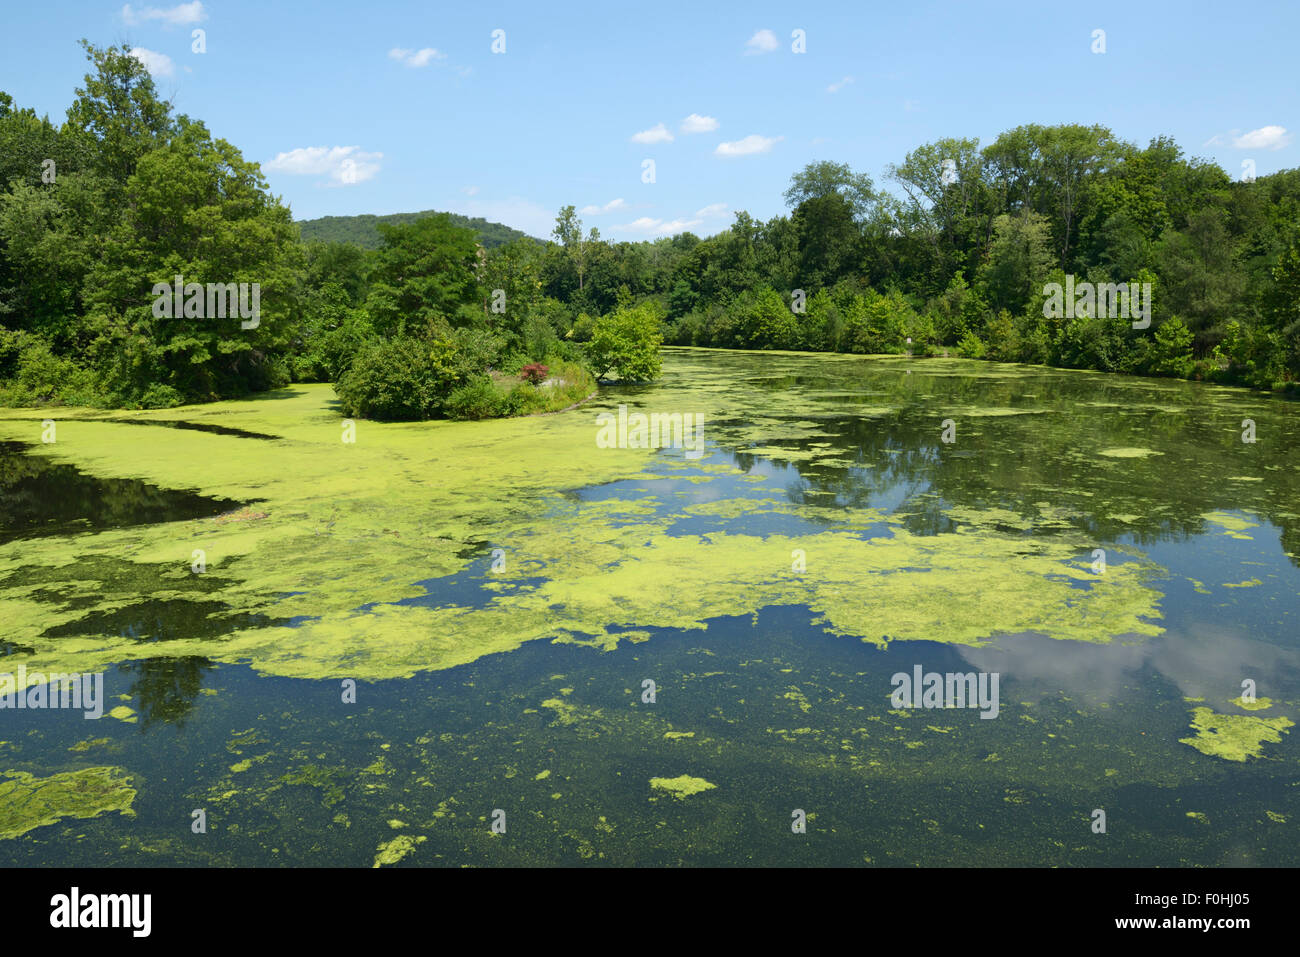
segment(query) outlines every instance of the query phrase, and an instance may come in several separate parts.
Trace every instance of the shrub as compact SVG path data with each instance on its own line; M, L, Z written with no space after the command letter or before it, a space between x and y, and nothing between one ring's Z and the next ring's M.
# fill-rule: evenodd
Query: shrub
M17 406L54 404L85 405L103 404L95 375L69 358L54 355L48 342L41 337L23 332L0 331L0 370L9 381L0 386L0 404Z
M399 337L370 345L358 356L336 385L344 415L394 420L413 420L433 418L441 414L451 392L463 379L454 345L446 339L430 341L405 337Z
M957 346L957 354L963 358L980 359L985 358L987 349L982 340L973 332L967 331Z
M595 321L587 353L598 377L603 378L612 372L621 380L646 381L656 378L661 370L659 348L662 342L661 319L656 303L644 302L634 307L619 308Z
M507 397L491 380L488 376L481 376L466 384L455 388L448 396L444 406L445 413L448 418L460 420L475 420L500 417L510 414L510 404Z
M363 309L345 310L336 325L315 331L306 342L304 354L297 357L294 368L298 381L320 381L337 382L355 360L376 337L368 315Z
M1193 366L1192 348L1194 335L1179 318L1175 317L1166 321L1156 330L1151 369L1154 374L1186 378L1190 376Z
M535 386L540 385L547 377L549 369L546 365L539 363L532 363L522 367L520 374L521 378Z

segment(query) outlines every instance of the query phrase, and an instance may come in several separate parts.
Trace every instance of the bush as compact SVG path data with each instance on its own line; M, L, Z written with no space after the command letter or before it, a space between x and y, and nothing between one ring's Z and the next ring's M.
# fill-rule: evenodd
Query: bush
M799 334L794 314L779 294L770 288L765 288L754 294L746 293L737 301L732 310L736 321L737 344L750 349L791 349L797 345Z
M314 332L306 342L304 354L297 357L294 365L295 377L300 381L337 382L355 360L376 337L368 315L363 309L345 310L336 325Z
M1186 378L1190 376L1193 366L1192 348L1194 335L1179 318L1175 317L1166 321L1156 330L1151 369L1154 374Z
M501 417L510 414L510 404L508 396L499 389L488 376L482 376L454 389L448 396L444 406L445 415L449 418L459 420L476 420Z
M171 408L183 404L184 398L175 388L162 384L154 384L148 388L138 401L141 408L152 409Z
M963 358L982 359L986 356L987 348L981 339L973 332L968 331L958 344L956 350L958 355Z
M103 404L94 372L80 366L70 358L54 355L48 342L41 337L27 333L0 330L0 372L7 381L0 385L0 405L23 406L55 404L78 405L92 405Z
M447 400L462 378L454 345L446 339L430 341L406 337L401 337L369 345L354 361L335 386L344 415L393 420L416 420L432 418L442 414Z
M453 390L447 399L444 408L445 415L451 419L471 420L554 412L574 404L590 395L596 386L594 376L579 364L548 356L550 374L556 381L552 385L540 387L519 382L509 385L508 380L494 381L487 376L479 376Z
M619 308L595 321L587 353L599 379L614 373L620 380L648 381L659 376L661 366L659 348L662 342L661 319L657 304L645 302L633 307Z
M535 386L539 385L547 378L548 372L548 366L540 363L532 363L523 366L520 371L520 375L522 379Z

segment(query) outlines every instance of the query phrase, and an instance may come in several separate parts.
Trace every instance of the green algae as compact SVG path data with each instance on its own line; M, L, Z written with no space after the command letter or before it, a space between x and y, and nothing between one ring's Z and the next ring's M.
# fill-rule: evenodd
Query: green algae
M1144 458L1165 454L1158 451L1146 448L1130 447L1120 447L1100 450L1097 454L1110 458L1128 459L1135 458Z
M1273 701L1266 697L1260 697L1252 701L1247 701L1239 697L1228 702L1235 706L1249 711L1268 710L1273 706Z
M328 809L341 802L345 796L341 782L350 777L346 770L339 768L327 768L314 765L305 765L283 776L278 780L283 784L293 786L304 786L316 789L320 792L322 803Z
M132 805L137 793L125 768L101 766L56 774L42 779L21 770L5 772L6 780L0 781L0 839L15 838L35 829L69 818L87 819L111 812L133 815Z
M1179 739L1181 743L1187 744L1204 754L1242 763L1251 757L1261 757L1264 743L1278 743L1282 736L1294 723L1285 717L1268 719L1260 717L1217 713L1204 706L1193 710L1192 729L1197 732L1196 737Z
M652 789L663 791L680 800L696 794L716 788L714 784L702 778L689 776L684 774L674 778L654 777L649 780Z
M1223 511L1214 511L1201 514L1201 518L1220 527L1225 535L1235 538L1246 540L1250 540L1251 536L1243 534L1246 529L1259 527L1257 523Z
M377 868L397 863L413 852L419 844L424 842L428 839L423 836L414 837L410 835L399 835L389 841L379 844L374 859L373 867Z
M306 678L343 675L372 679L443 669L459 659L471 666L495 649L521 648L525 642L540 638L634 654L643 650L623 647L631 636L673 642L671 620L688 620L700 637L720 649L733 636L727 623L713 620L728 612L748 615L758 607L806 605L830 633L887 646L910 637L975 644L1020 632L1019 624L1038 625L1042 634L1127 646L1130 635L1142 638L1160 633L1160 570L1135 549L1136 563L1111 564L1104 577L1088 571L1090 548L1105 546L1113 554L1110 534L1134 535L1133 541L1147 545L1153 517L1169 500L1151 498L1151 488L1130 498L1078 480L1078 473L1063 472L1065 480L1031 491L1025 503L997 488L979 495L983 477L997 475L986 459L969 460L979 478L969 484L952 482L934 497L928 528L916 517L882 514L879 499L867 495L833 498L835 490L813 488L783 501L794 473L764 462L758 433L744 437L750 444L746 457L736 456L743 468L757 462L754 475L727 464L712 469L717 486L696 486L672 461L610 450L610 454L637 460L607 470L604 452L591 458L591 470L555 470L555 481L531 474L531 467L506 462L511 482L519 478L523 487L514 501L492 486L499 480L485 456L472 452L468 480L482 485L479 494L493 499L491 508L433 487L461 475L454 445L431 439L429 456L394 442L393 502L386 502L378 495L362 496L374 528L335 517L333 502L293 498L293 490L282 484L275 502L254 504L267 519L225 524L198 522L168 523L167 535L213 526L223 535L241 525L250 533L256 525L281 524L313 551L309 562L274 550L274 542L261 540L210 567L208 580L218 598L259 614L283 603L283 616L309 613L320 596L323 610L315 619L297 628L252 630L176 646L221 662L246 658L261 673L296 673ZM636 720L572 700L589 693L580 664L558 663L547 669L570 671L567 682L577 689L567 696L555 685L536 690L521 705L546 701L540 718L520 718L536 708L496 714L495 723L514 730L485 729L478 745L445 742L441 754L417 757L414 752L398 755L393 763L376 762L380 772L365 776L376 781L372 804L354 808L363 789L340 779L354 827L355 857L346 858L365 865L378 839L363 822L413 821L417 828L429 826L431 815L443 826L455 824L455 814L442 818L451 787L467 807L493 807L506 769L553 765L565 792L536 814L545 838L496 842L511 845L517 860L572 861L591 852L628 862L627 848L569 843L569 834L590 833L596 807L626 822L623 833L636 835L647 860L708 860L704 837L688 847L671 839L640 840L642 822L603 789L644 754L645 771L630 781L643 780L660 768L678 769L688 756L691 770L725 786L715 795L678 806L665 800L650 809L663 816L715 811L725 805L729 817L744 818L731 795L762 793L768 798L776 791L748 768L761 769L768 780L833 782L845 795L867 789L873 800L922 794L893 788L905 782L948 789L946 772L973 793L1003 779L1033 783L1023 792L1029 805L1042 809L1044 795L1067 793L1082 775L1079 771L1057 780L1059 767L1033 751L1062 726L1048 716L1034 728L1024 722L988 722L998 734L971 758L967 752L976 741L964 727L953 734L920 733L923 742L908 740L849 708L849 714L834 715L824 686L808 681L807 661L792 654L786 660L799 666L777 669L789 678L768 674L733 699L705 697L703 683L694 686L690 697L702 704L691 714L673 714L677 727L708 727L702 742L689 743L672 738L671 726L651 714L656 709L635 707L637 693L629 689ZM83 612L51 598L60 592L107 607L124 607L135 589L177 592L188 574L188 550L170 564L135 560L147 554L160 530L111 531L67 542L69 554L88 547L106 555L121 545L122 559L87 574L88 564L79 552L65 564L25 565L26 556L0 549L0 561L13 561L0 573L0 602L12 595L16 601L73 621ZM1088 741L1078 747L1094 748L1082 766L1102 779L1103 765L1126 785L1191 786L1198 763L1168 736L1155 756L1146 747L1152 738L1115 734L1113 743ZM249 815L263 803L296 823L325 792L277 793L266 782L309 761L354 770L374 758L373 744L344 755L279 755L280 767L251 768L240 778L240 796L231 800ZM506 581L500 594L482 596L486 605L458 593L456 600L425 598L439 587L409 584L429 578L468 574L474 561L485 561L488 548L500 545L508 554ZM46 640L37 632L37 653L69 659L103 653L105 662L138 648L110 633ZM693 500L665 491L665 482L689 485L697 495L735 510L723 533L681 536L672 526L685 515L709 515L708 508L691 511ZM631 509L627 504L580 501L570 490L626 481L654 488L657 509ZM889 833L897 849L887 850L883 829L878 848L865 829L854 836L873 843L870 856L885 863L924 858L926 828L914 836L905 821ZM770 711L762 726L787 728L805 722L794 699L782 694L794 682L816 701L816 727L764 733L768 741L756 746L744 726L754 716ZM439 850L464 853L455 860L479 862L491 860L471 839L429 834ZM352 501L351 482L370 483L362 473L378 466L370 456L354 456L358 474L333 477L339 501ZM503 459L527 453L549 462L555 453L545 446L532 448L521 439L499 442ZM616 662L627 667L627 658L589 655L586 660L608 661L605 674L615 692L641 675L608 672ZM1171 529L1201 534L1195 515L1220 501L1185 510L1186 522L1167 509ZM993 429L1043 416L990 416L981 426L992 440L1005 438ZM863 452L879 472L889 469L888 459L908 460L914 450ZM790 550L806 549L809 571L801 585L790 576ZM413 508L430 534L412 539L398 512ZM1078 442L1080 450L1127 442L1163 442L1165 438L1116 436L1106 442ZM633 589L612 602L598 593L612 571L619 585ZM948 830L960 830L960 819L944 817L938 805L931 804L917 819L938 819ZM772 526L784 533L773 538L757 519L770 514L801 520ZM1005 758L976 766L990 775L969 775L965 763L991 751ZM293 583L291 571L302 575L307 594L285 598L277 590ZM1183 638L1180 608L1171 609L1169 645ZM997 584L1008 573L1015 583L1001 594L981 595L980 587ZM373 423L361 423L362 441L389 439ZM988 621L963 621L962 602L971 601ZM1093 615L1107 595L1118 612L1108 621ZM722 827L734 847L748 845L739 827ZM1106 471L1126 475L1153 460L1108 467ZM794 427L795 432L812 432L817 419L802 416ZM943 847L934 860L960 860L962 851ZM1120 533L1104 519L1113 513L1130 520ZM734 661L710 662L723 668L707 675L736 674ZM1056 576L1050 595L1038 592L1039 579ZM873 613L854 616L853 603L874 603ZM435 637L422 633L431 620L448 630ZM879 688L869 686L856 702L875 701ZM1120 625L1135 621L1155 630L1124 631ZM298 525L283 525L287 511L304 515ZM834 458L815 456L807 460L818 467L836 463ZM772 542L773 548L750 559L742 554ZM749 400L720 397L721 407L744 405ZM356 582L345 555L352 548L357 562ZM900 721L916 737L922 721ZM413 815L392 805L399 798L414 807ZM780 443L802 451L801 435ZM1049 851L1053 863L1069 863L1068 855ZM805 629L792 631L800 641L817 638ZM527 788L528 773L520 772L513 786ZM901 562L920 561L917 567L884 560L886 551ZM150 653L170 654L172 649L160 644L149 648ZM423 482L429 488L426 499L410 486ZM1225 821L1212 804L1193 803ZM570 753L558 744L572 737L577 745ZM572 648L539 649L571 657ZM754 860L773 852L760 842ZM713 846L714 860L735 860ZM548 629L547 614L567 630ZM415 598L423 604L380 607ZM406 742L390 733L397 754ZM1004 558L1028 560L1003 569ZM487 767L496 752L510 758ZM652 578L638 586L638 575L653 571ZM537 757L554 745L557 757ZM1212 860L1203 846L1195 860ZM312 648L304 631L317 629ZM59 450L77 462L77 449ZM1017 639L998 640L1000 646L1014 647ZM701 553L698 562L683 558L692 551ZM1050 499L1062 504L1048 517ZM899 609L896 601L912 601L913 607ZM293 467L288 454L273 457ZM218 762L222 774L234 758ZM603 757L604 750L616 751L619 759ZM381 625L374 636L366 629L373 623ZM1034 734L1020 736L1006 724ZM764 430L778 427L769 415ZM728 438L721 428L710 440ZM731 436L739 436L748 428L743 423ZM986 850L965 844L965 853ZM1130 598L1127 615L1117 610ZM853 532L871 528L871 538ZM952 802L969 814L967 802ZM317 732L304 728L303 741ZM963 626L949 632L946 621ZM36 584L35 577L46 574L46 581ZM1084 500L1096 495L1094 508ZM877 653L859 656L874 661Z
M223 424L278 437L275 443L195 431L167 430L166 440L142 448L137 429L67 409L57 443L41 452L106 477L126 476L234 499L257 499L256 520L174 522L0 547L0 606L18 642L33 649L28 669L91 671L122 659L130 642L103 634L49 639L44 632L85 619L88 609L37 598L32 565L45 570L44 590L78 591L93 611L109 611L143 595L166 596L165 575L189 577L191 552L203 548L214 596L235 613L298 619L296 626L239 627L211 639L179 637L159 649L165 654L250 662L259 672L305 678L345 677L378 680L463 665L536 639L586 643L605 650L646 637L646 626L703 629L709 619L772 605L804 605L827 632L879 644L916 638L974 645L1007 633L1038 632L1065 639L1100 641L1161 633L1151 563L1126 563L1095 577L1078 558L1096 542L1071 528L1028 540L1022 534L1036 519L1010 510L954 506L958 532L917 536L880 511L755 498L687 504L680 514L738 518L770 511L802 519L817 530L805 534L671 533L676 515L647 503L567 502L557 490L673 473L645 473L656 452L595 448L595 427L586 411L526 422L363 424L355 444L343 445L327 387L297 386L269 398L139 415L143 419L190 420L220 416ZM689 363L678 377L695 384L684 401L745 424L728 427L730 440L742 445L771 434L806 440L823 431L815 417L791 418L802 398L777 411L714 386L725 379L706 372L692 379ZM481 606L408 604L425 593L412 579L453 575L465 567L464 547L489 527L510 558ZM111 555L116 563L93 581L85 581L88 564ZM804 552L815 573L792 575L791 554ZM429 477L454 467L457 482L429 482ZM889 534L863 539L858 531L885 526ZM0 436L22 424L0 422ZM744 474L726 465L717 474Z

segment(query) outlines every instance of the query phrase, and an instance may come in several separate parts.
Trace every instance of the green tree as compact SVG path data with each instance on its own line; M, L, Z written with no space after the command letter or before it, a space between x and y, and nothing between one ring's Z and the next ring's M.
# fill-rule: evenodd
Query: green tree
M994 222L995 235L987 261L981 271L981 279L988 292L988 299L993 309L1005 309L1017 312L1022 311L1040 291L1051 264L1050 233L1047 218L1026 209L1015 215L1002 214Z
M448 216L432 216L403 224L379 224L383 245L375 255L367 306L376 330L382 335L426 334L430 329L444 334L450 326L463 323L461 309L474 303L478 296L477 278L480 263L474 232L467 228L454 226Z
M656 303L644 302L636 306L618 309L594 321L590 343L586 346L588 357L598 378L604 378L613 372L618 379L632 381L648 381L658 377L661 366L659 350L662 343L661 316Z
M787 206L793 209L808 201L836 195L847 201L856 218L866 218L879 199L870 177L863 173L856 173L846 164L824 161L809 164L792 176L791 184L784 195Z
M87 334L93 337L88 349L115 393L139 397L158 384L180 397L205 400L283 384L289 373L280 357L297 335L297 291L303 259L288 209L267 194L261 171L224 140L212 140L203 124L183 119L171 143L142 156L124 188L125 203L121 221L110 230L86 281ZM247 327L240 315L210 316L194 317L155 315L156 283L172 283L177 274L185 283L258 284L261 315Z
M94 66L94 72L86 75L84 86L76 89L77 97L67 112L68 132L93 140L93 165L120 188L124 186L144 154L166 143L175 130L170 104L160 99L151 76L141 61L132 55L128 45L100 48L81 40L87 58Z

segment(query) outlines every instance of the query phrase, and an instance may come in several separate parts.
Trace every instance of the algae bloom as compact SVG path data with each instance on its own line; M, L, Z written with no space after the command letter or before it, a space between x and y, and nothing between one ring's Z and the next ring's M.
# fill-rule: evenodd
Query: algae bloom
M1181 743L1187 744L1207 755L1214 756L1243 763L1247 758L1261 756L1264 743L1280 743L1282 734L1294 723L1285 717L1270 718L1217 713L1206 707L1195 708L1191 728L1197 732L1196 737L1179 739Z
M682 775L675 778L654 777L649 780L653 789L660 790L667 792L677 799L682 799L717 787L714 784L702 778Z
M113 811L132 814L131 806L137 793L124 769L110 766L101 766L57 774L44 778L38 778L27 772L11 771L6 774L8 780L0 781L0 839L10 839L66 818L91 818Z

